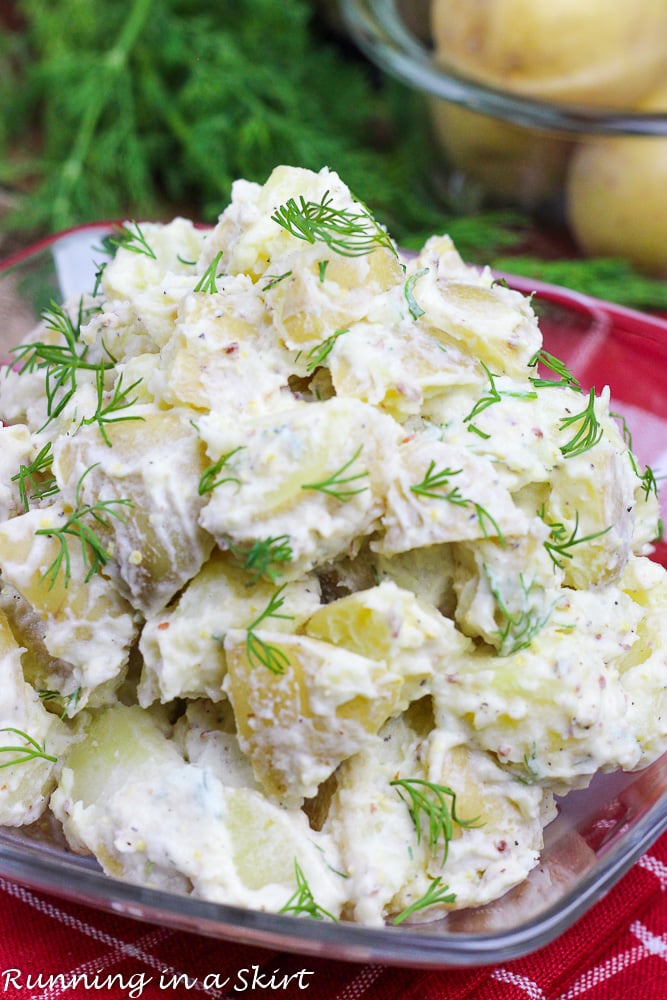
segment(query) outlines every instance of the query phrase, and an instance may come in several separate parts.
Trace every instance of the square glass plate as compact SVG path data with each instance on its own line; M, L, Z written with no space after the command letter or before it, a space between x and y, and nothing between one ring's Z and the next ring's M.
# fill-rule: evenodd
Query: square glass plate
M69 852L58 829L45 819L28 828L0 830L0 875L80 903L224 940L341 960L421 967L466 967L508 960L534 951L557 937L609 890L667 828L667 754L641 772L599 775L585 791L573 792L559 801L559 816L547 827L541 862L525 882L491 905L452 913L437 922L380 929L257 912L128 884L104 875L94 860ZM540 318L546 349L564 360L579 378L583 388L610 386L614 410L623 413L633 434L633 449L642 463L651 465L657 477L667 472L667 321L536 282L506 275L508 283L526 293L534 293L533 303ZM95 224L60 234L0 264L0 360L7 360L9 348L30 330L49 301L92 290L101 238L111 230L108 224ZM667 545L658 544L653 557L667 565Z

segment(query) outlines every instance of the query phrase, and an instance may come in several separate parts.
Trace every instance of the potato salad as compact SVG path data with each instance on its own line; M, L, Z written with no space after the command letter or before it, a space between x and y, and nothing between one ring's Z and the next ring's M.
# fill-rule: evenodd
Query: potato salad
M432 237L417 254L405 254L335 172L277 166L264 185L239 179L216 226L202 230L186 219L116 226L100 250L95 288L74 301L51 303L0 379L0 769L0 825L31 824L50 809L73 851L93 855L112 877L254 910L378 926L439 919L451 909L481 906L523 882L539 861L545 827L557 813L557 796L587 785L597 772L642 769L667 749L667 572L649 557L661 529L655 476L638 461L606 388L585 389L562 361L545 351L532 302L484 269L464 263L448 236Z

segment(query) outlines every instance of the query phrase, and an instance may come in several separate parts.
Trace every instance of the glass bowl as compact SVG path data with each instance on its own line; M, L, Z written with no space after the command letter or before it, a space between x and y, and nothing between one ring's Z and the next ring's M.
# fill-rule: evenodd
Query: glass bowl
M558 817L546 828L543 857L527 881L491 905L453 913L434 923L377 929L253 911L128 884L103 875L95 860L69 852L58 829L44 820L25 828L0 829L0 875L39 890L133 918L238 943L348 961L438 968L475 966L503 961L533 952L560 935L605 894L667 828L667 754L640 772L599 775L585 791L572 792L560 800ZM507 282L525 293L534 292L534 303L540 315L546 348L566 361L584 386L610 384L615 407L626 415L638 457L658 474L667 467L667 321L553 287L506 275ZM49 301L91 289L101 238L111 230L106 223L62 233L0 264L0 356L7 360L10 347L30 328ZM659 545L654 557L667 565L667 550Z
M423 95L429 109L438 173L452 203L463 211L488 206L511 206L568 229L581 250L588 254L619 257L650 273L667 274L667 208L663 195L667 178L667 9L660 16L661 60L651 58L651 73L637 80L648 60L631 50L625 36L609 40L609 49L594 62L596 37L575 37L576 17L560 49L577 48L586 54L588 66L568 66L552 76L540 75L550 53L541 58L536 39L514 50L515 40L547 26L531 16L530 26L503 23L497 11L549 11L549 17L565 16L558 5L530 5L524 0L497 0L488 4L427 0L339 0L343 19L356 44L373 63ZM609 16L628 9L609 1ZM587 16L587 4L575 8ZM525 56L532 71L522 69ZM598 12L606 0L596 0ZM531 63L530 48L537 53Z

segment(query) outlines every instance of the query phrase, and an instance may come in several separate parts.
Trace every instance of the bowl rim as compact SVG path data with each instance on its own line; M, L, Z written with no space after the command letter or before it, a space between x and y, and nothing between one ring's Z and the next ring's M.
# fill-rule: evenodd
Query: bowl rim
M399 12L397 0L338 0L343 20L359 49L376 65L413 89L467 108L472 111L518 125L556 134L573 135L667 137L667 113L652 113L581 105L574 103L546 101L493 87L452 70L445 71L426 46L406 26Z

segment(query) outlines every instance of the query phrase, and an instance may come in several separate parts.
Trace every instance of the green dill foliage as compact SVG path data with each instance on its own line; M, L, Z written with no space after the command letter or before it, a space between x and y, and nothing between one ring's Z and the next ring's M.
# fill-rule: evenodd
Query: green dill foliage
M550 536L544 541L544 546L554 565L560 568L565 566L564 560L573 558L573 549L579 545L591 541L608 533L612 529L612 524L602 530L585 535L578 535L579 521L579 514L575 511L575 522L570 532L564 524L557 522L551 522L546 520L544 504L537 513L550 529Z
M229 550L241 563L244 570L252 575L247 585L252 585L263 576L274 582L282 573L282 566L292 560L293 556L289 536L284 534L277 536L271 536L256 541L249 546L239 546L228 540L227 546Z
M278 912L282 914L302 915L319 920L328 919L337 922L337 918L324 908L319 905L315 900L304 873L296 859L294 864L296 888L293 894Z
M57 758L47 753L44 744L40 744L29 734L15 727L4 727L0 729L0 733L8 733L18 737L22 742L0 746L0 769L38 759L45 760L53 763L57 763ZM5 758L4 754L12 754L10 758Z
M230 482L240 484L240 480L236 476L230 475L220 475L223 471L229 461L234 455L243 450L243 446L239 446L221 455L219 459L207 467L202 473L199 480L198 488L198 492L200 496L207 494L223 483Z
M456 793L448 787L422 779L393 779L390 784L405 803L416 830L418 844L421 840L424 826L429 849L434 857L439 848L442 852L441 863L445 864L448 853L448 848L456 826L462 829L476 828L479 819L461 819L456 813Z
M115 423L133 420L144 420L140 414L133 414L124 412L136 403L137 399L130 395L142 380L138 379L126 388L123 387L123 374L119 376L109 396L105 389L105 367L97 367L95 374L96 380L97 406L95 412L90 416L82 419L80 426L84 426L96 424L105 443L109 447L113 446L107 432L107 425Z
M45 328L59 335L61 342L35 341L20 345L11 351L19 361L16 370L20 374L41 370L45 371L45 393L47 405L47 420L43 427L60 415L77 390L77 373L82 370L91 371L105 370L112 365L104 362L94 363L86 361L89 346L80 342L81 326L84 318L83 301L80 298L76 320L60 305L54 302L42 315Z
M271 218L293 236L312 244L322 242L332 251L342 256L354 257L368 255L380 246L398 254L389 235L378 223L370 212L361 206L356 210L334 206L332 198L327 190L319 202L308 201L301 195L298 201L293 198L278 208Z
M479 360L488 378L489 386L486 392L476 403L463 420L470 425L468 429L474 431L484 437L489 437L473 425L472 421L482 412L492 405L499 402L505 397L527 399L537 399L537 393L532 390L498 390L495 380L499 376L491 372L487 365Z
M60 691L49 689L43 689L38 691L39 698L43 703L50 704L56 703L61 706L60 718L63 719L73 715L78 705L81 695L81 687L79 686L68 695L63 695Z
M339 337L348 332L346 328L337 330L323 341L308 352L307 359L306 369L308 373L312 373L315 369L324 365L335 344Z
M582 391L579 381L563 361L544 349L539 349L528 362L528 367L536 368L540 365L550 371L557 378L548 378L536 375L529 378L530 382L537 388L566 386L578 392Z
M443 500L458 506L473 506L484 536L487 540L492 535L497 536L499 543L504 546L504 536L498 524L489 511L480 504L464 496L456 485L450 488L450 479L461 473L461 469L450 469L446 467L438 471L435 461L431 460L424 476L420 483L410 486L410 490L417 495L428 499Z
M265 621L272 619L291 620L293 616L280 612L285 600L283 593L286 585L282 584L274 593L261 613L246 629L246 655L251 668L260 665L277 675L283 675L290 663L289 657L285 651L273 645L268 643L256 634L256 629Z
M71 559L69 549L69 539L75 539L79 541L86 570L85 582L89 582L93 575L106 565L110 558L110 554L105 548L97 533L96 528L108 529L111 525L110 517L123 521L123 514L116 508L132 506L130 499L115 499L87 504L82 503L81 493L85 479L97 465L92 465L84 472L78 481L75 493L75 509L65 517L61 525L37 529L35 534L56 538L59 544L59 550L54 560L44 572L43 577L53 587L62 569L66 588L71 580Z
M131 252L148 257L153 260L157 259L154 251L150 246L138 222L132 222L114 226L112 233L106 237L106 245L113 252L121 247Z
M484 570L501 621L497 633L498 641L497 656L507 656L528 648L550 619L553 608L553 604L543 611L530 600L533 584L526 582L523 574L519 574L519 583L520 605L516 610L511 611L499 587L495 585L486 564Z
M567 458L579 456L592 448L599 442L603 435L603 430L597 418L595 411L595 390L592 386L589 391L587 405L581 412L562 418L560 422L560 429L562 430L578 426L573 436L565 445L561 446L561 453Z
M221 276L219 272L220 263L222 256L222 251L218 251L214 258L197 283L194 288L194 292L200 292L217 293L217 278Z
M417 301L414 295L414 285L420 278L429 272L429 268L422 268L411 275L406 281L404 287L404 293L408 306L409 311L413 319L417 320L424 315L424 310Z
M52 442L47 442L28 465L21 464L17 473L13 476L11 481L17 483L20 498L26 513L30 508L31 501L40 501L59 492L59 488L56 480L51 471L52 460Z
M352 484L368 477L368 470L350 475L345 475L358 459L362 451L362 446L359 446L351 458L325 480L315 483L302 484L302 490L316 490L344 503L349 501L352 497L365 491L369 487L366 485L350 488Z
M447 885L442 883L442 879L439 875L431 881L428 888L424 894L404 909L392 919L392 924L396 926L402 923L413 914L437 904L454 902L456 898L456 894L452 892Z
M279 275L266 275L269 279L267 283L262 286L262 291L268 291L292 275L292 271L289 270Z

